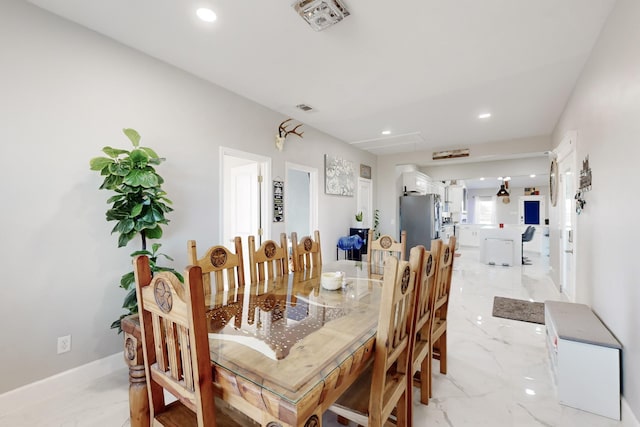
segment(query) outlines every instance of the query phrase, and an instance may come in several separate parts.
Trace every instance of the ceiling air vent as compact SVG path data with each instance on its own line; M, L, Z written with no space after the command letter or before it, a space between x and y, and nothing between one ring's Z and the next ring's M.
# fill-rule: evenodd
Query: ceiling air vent
M307 112L312 110L313 108L305 104L299 104L295 107L303 111Z
M316 31L321 31L330 26L339 22L350 14L340 0L298 0L292 5L297 13Z
M468 149L458 149L454 150L447 150L445 151L433 152L432 160L450 159L454 158L467 157L469 156L470 150Z

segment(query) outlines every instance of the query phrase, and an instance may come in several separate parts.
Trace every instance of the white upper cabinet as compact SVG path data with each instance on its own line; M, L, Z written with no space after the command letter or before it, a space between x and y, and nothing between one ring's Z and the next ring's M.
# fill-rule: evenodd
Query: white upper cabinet
M403 186L402 190L409 193L413 192L417 192L421 194L426 194L429 192L428 189L431 179L425 174L421 172L417 171L411 171L407 172L403 172L402 177Z
M449 211L453 213L458 212L466 212L466 199L465 201L466 193L466 189L461 185L450 185L448 188Z

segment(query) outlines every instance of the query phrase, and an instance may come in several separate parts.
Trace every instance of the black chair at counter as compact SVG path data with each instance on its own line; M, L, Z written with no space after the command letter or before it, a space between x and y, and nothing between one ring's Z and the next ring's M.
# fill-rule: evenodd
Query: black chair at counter
M530 224L522 235L521 244L522 249L521 255L522 253L522 264L525 265L531 265L531 263L528 258L527 259L524 255L524 242L528 242L532 240L536 229L532 226Z

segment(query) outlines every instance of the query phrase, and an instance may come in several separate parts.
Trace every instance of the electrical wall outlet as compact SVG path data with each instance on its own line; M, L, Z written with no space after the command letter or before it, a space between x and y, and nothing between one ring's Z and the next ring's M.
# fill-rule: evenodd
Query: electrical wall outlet
M71 350L71 335L65 335L67 336L58 337L57 342L57 353L60 354L68 352Z

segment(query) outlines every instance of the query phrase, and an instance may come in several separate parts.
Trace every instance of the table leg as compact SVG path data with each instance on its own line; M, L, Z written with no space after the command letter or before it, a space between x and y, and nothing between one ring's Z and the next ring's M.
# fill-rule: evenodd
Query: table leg
M129 367L129 394L130 416L130 423L131 427L150 427L150 415L147 385L141 343L134 335L124 332L124 355L125 361Z

